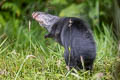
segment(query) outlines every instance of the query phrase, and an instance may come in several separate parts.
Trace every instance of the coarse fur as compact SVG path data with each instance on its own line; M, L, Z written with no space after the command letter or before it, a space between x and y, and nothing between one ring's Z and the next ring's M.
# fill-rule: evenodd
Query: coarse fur
M72 17L64 17L66 18L62 18L57 21L52 27L51 32L49 34L45 35L46 38L51 37L49 38L53 38L63 46L64 46L65 49L64 54L65 61L67 66L69 66L70 70L72 68L74 68L78 70L83 69L82 59L83 59L84 67L87 70L92 70L94 59L95 61L96 55L96 45L91 31L87 24L82 20L78 18ZM70 24L70 20L72 21Z

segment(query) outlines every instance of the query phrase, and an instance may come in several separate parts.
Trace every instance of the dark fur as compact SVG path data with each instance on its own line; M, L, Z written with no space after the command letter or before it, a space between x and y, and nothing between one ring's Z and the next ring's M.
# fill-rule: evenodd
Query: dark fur
M96 47L91 31L88 27L88 25L86 25L84 21L78 18L70 17L65 17L67 18L62 18L53 25L51 32L47 35L45 36L46 38L49 37L53 38L63 46L64 46L65 49L64 54L65 61L68 67L69 65L70 69L74 67L75 69L80 70L78 69L83 69L83 66L82 65L80 55L83 58L84 64L86 70L92 70L93 63L95 59L96 55ZM69 20L71 19L72 23L71 22L71 26L69 26L70 24Z

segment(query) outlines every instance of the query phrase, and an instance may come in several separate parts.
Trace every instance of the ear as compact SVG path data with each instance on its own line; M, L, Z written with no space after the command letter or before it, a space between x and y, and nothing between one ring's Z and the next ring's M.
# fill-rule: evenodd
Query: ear
M64 27L65 21L64 23L65 19L64 21L65 18L61 18L56 24L55 26L56 26L55 30L55 34L56 38L61 32L63 27Z
M66 18L62 18L56 22L52 27L52 29L50 33L50 35L51 33L53 37L58 37L59 36L61 32L63 27L64 27L66 23L66 19L65 21Z
M55 35L56 37L60 34L61 30L60 28L57 28L55 32Z

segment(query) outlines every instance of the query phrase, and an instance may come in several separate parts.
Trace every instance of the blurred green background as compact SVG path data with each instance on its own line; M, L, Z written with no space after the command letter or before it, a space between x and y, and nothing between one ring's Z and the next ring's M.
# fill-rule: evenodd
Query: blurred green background
M39 37L37 36L43 33L46 33L45 30L40 27L39 27L38 23L33 20L31 14L35 11L41 11L49 13L55 15L63 17L65 16L69 16L80 17L84 19L92 25L92 27L98 26L99 20L99 16L98 1L94 0L91 1L87 0L30 0L20 0L22 1L16 0L17 1L12 0L8 1L6 0L2 0L0 3L0 34L3 36L10 36L13 42L18 36L22 37L24 35L26 35L22 32L21 34L24 34L20 36L20 35L16 34L20 32L20 30L25 32L26 34L27 32L25 30L28 28L28 22L31 21L31 33L34 34L35 34L34 37ZM21 41L22 43L26 40L24 38L24 40L20 40L17 42ZM35 32L33 33L32 33L32 29ZM35 31L36 28L39 31ZM20 45L16 45L16 47L18 46ZM43 35L40 36L43 37ZM28 40L25 41L29 42L28 41ZM41 41L43 41L42 39Z
M113 11L116 9L114 4L112 0L105 0L101 1L95 0L0 0L0 79L3 80L57 80L95 80L100 78L100 80L111 80L115 79L113 75L115 72L115 65L113 65L114 61L116 61L116 56L118 53L118 47L119 33L120 29L119 26L116 26L115 20L118 20L119 15L117 16L118 18L113 18L114 14L118 12ZM40 11L45 12L62 17L66 17L64 16L71 17L79 17L83 19L87 22L88 22L91 27L97 46L97 57L95 62L93 72L91 77L91 74L90 76L88 71L75 71L78 73L70 73L72 72L66 70L66 67L63 56L64 50L62 46L61 46L52 39L44 39L44 36L47 32L44 28L40 27L40 26L37 22L33 20L31 14L35 11ZM28 28L30 22L31 23L30 27L31 25L30 32ZM118 8L116 11L120 10ZM117 24L119 23L118 21Z

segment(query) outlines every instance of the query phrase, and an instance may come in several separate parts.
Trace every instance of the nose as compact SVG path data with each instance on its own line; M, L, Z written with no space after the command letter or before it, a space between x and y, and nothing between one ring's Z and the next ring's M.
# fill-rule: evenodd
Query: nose
M38 14L37 12L33 12L32 15L33 19L37 19L35 18L39 15Z

